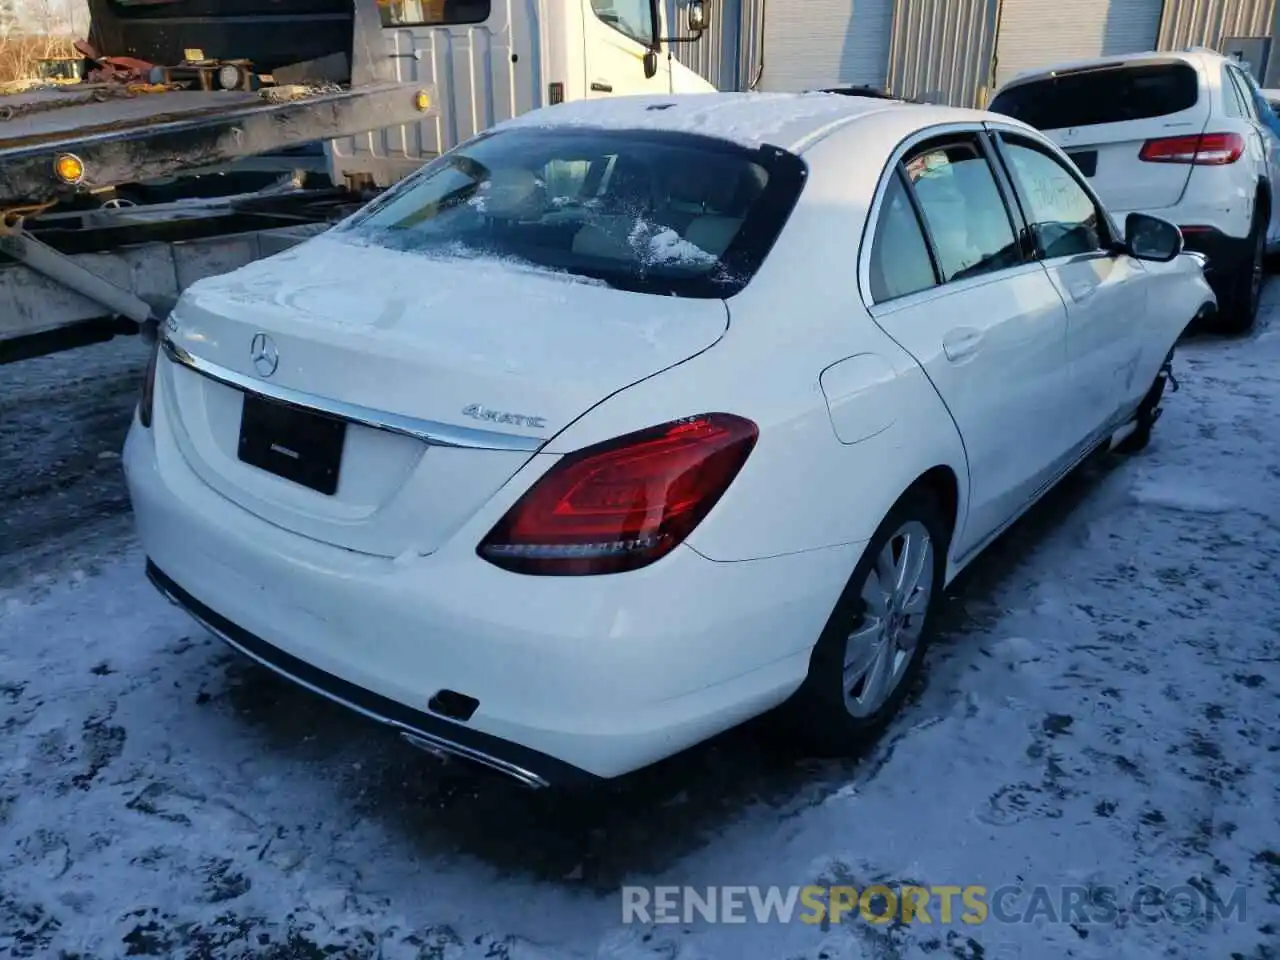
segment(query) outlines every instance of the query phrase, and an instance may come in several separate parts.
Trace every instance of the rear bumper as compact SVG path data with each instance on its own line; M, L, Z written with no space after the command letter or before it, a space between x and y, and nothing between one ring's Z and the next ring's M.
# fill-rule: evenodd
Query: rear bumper
M405 740L430 752L461 757L497 771L529 787L563 786L598 781L599 777L547 755L441 719L355 685L315 667L256 636L200 602L170 578L148 558L145 575L160 592L223 641L280 676L398 731Z
M1205 276L1218 296L1222 296L1222 288L1252 256L1253 249L1248 238L1234 237L1216 228L1196 225L1182 226L1185 249L1203 254L1206 258Z
M169 435L166 404L157 402L151 430L135 423L126 443L124 465L139 534L155 585L225 641L292 680L387 724L419 746L472 759L536 786L619 776L683 750L782 702L804 680L813 644L857 560L861 544L753 561L714 563L686 547L634 575L580 578L518 576L479 560L473 545L493 519L482 516L433 555L394 561L341 549L271 525L215 492L192 471ZM458 719L436 701L446 693L474 700L473 712Z

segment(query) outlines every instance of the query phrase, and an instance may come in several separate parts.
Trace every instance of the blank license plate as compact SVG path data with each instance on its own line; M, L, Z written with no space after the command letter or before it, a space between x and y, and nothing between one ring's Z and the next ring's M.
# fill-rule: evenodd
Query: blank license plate
M333 495L337 488L347 425L345 421L247 393L244 397L237 455L241 461L302 485L326 495Z
M1097 151L1086 151L1068 152L1068 155L1086 177L1092 177L1096 174L1097 160Z

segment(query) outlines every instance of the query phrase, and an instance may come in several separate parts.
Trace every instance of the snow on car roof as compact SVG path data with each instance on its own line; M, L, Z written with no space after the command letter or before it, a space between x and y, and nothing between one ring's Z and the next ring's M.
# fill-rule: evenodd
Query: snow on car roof
M824 131L854 119L888 111L928 109L898 101L820 92L806 93L732 93L635 95L569 102L529 112L499 125L498 129L535 126L540 127L576 126L610 129L638 129L693 133L715 137L753 148L766 143L793 150L819 137Z

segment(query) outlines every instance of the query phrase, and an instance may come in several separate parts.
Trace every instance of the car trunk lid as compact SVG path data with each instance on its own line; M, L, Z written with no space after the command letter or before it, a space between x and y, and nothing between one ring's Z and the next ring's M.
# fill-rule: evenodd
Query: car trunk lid
M282 254L192 286L178 305L168 335L176 362L165 365L163 388L177 443L194 470L221 494L277 525L354 551L385 556L432 552L475 513L545 441L602 399L712 346L726 330L728 314L723 300L649 296L498 261L430 258L321 236Z

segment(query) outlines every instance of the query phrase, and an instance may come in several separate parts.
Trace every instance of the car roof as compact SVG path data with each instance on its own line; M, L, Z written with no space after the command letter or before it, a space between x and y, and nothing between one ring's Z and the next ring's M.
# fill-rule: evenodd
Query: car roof
M1175 61L1183 62L1198 67L1210 66L1227 59L1217 51L1196 48L1182 51L1158 51L1066 61L1023 71L1017 74L998 89L1002 90L1029 80L1045 77L1057 73L1072 72L1083 69Z
M649 130L690 133L713 137L753 148L768 144L799 154L835 130L876 115L879 126L901 126L904 131L949 122L997 120L1009 123L1009 118L974 110L828 92L801 93L713 93L622 96L569 102L532 111L498 125L495 129L522 127L584 127L615 130Z

